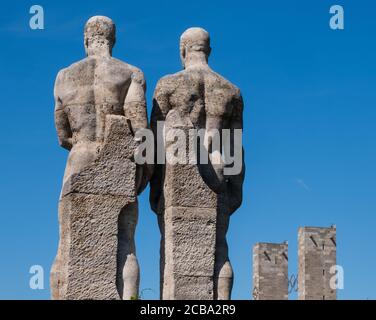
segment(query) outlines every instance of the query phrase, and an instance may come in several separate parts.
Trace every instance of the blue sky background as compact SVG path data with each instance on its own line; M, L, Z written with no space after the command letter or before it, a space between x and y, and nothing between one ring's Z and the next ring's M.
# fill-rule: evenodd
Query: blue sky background
M113 55L141 68L146 74L148 107L150 115L151 97L157 80L164 75L181 69L178 50L179 35L190 26L202 26L211 33L213 50L209 65L242 89L245 102L244 120L244 140L247 170L242 207L233 215L228 236L231 260L235 271L233 299L250 299L252 282L251 246L258 241L278 242L289 240L289 270L292 275L297 273L297 228L304 225L324 226L337 224L338 261L345 269L345 289L338 293L341 299L376 299L375 251L376 197L376 108L376 1L315 0L233 1L90 1L6 1L1 4L0 33L0 121L0 299L49 299L49 271L57 250L58 236L57 205L67 153L58 145L53 120L53 84L58 70L84 57L83 26L90 16L99 14L111 17L117 25L117 42ZM153 289L144 293L144 298L158 299L159 275L159 232L155 216L149 208L147 189L140 198L140 216L136 238L141 271L141 289ZM329 28L329 7L339 3L345 7L345 31L334 31ZM29 7L37 3L45 9L45 30L32 31L29 27ZM34 264L43 265L45 272L45 290L30 290L29 285L29 267Z

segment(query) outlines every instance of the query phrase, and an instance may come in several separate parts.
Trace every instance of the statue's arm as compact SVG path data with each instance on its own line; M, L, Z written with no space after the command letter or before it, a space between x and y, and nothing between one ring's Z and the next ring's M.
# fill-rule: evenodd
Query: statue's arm
M131 129L134 135L139 130L146 129L148 128L148 124L146 104L145 94L146 88L146 83L142 71L132 66L132 71L133 71L130 85L127 92L124 103L124 116L130 121ZM146 187L150 179L153 172L153 164L146 163L143 165L137 165L136 174L136 179L137 193L140 194Z
M54 119L55 117L55 125L57 132L59 144L64 148L68 150L72 149L72 133L68 118L66 112L65 112L63 103L60 96L61 86L61 73L59 73L56 79L54 92L55 106Z
M240 91L239 90L235 96L234 95L233 102L233 109L231 117L231 129L243 129L243 114L244 104L242 96Z
M242 202L243 187L243 183L245 174L244 151L243 147L241 145L241 159L236 158L235 161L241 161L241 169L238 174L232 175L227 176L228 189L230 194L230 212L232 213L236 211L240 206ZM234 129L243 129L243 111L244 105L242 96L239 90L233 100L233 110L230 121L231 136L231 141L234 141ZM234 143L231 143L231 154L236 155L234 148Z
M158 132L157 128L158 122L164 122L170 109L169 98L169 88L168 83L162 79L158 82L155 90L153 98L153 105L152 109L150 125L153 132L155 145L154 173L150 182L151 189L150 192L150 201L151 207L154 212L158 213L158 204L162 195L163 190L164 168L164 164L158 164L157 153L158 148L162 148L161 144L163 141L162 132Z
M146 89L146 85L145 81L144 76L141 70L134 68L132 76L131 83L126 96L124 103L124 113L126 118L129 119L134 133L140 129L144 129L148 127L147 115L145 93Z
M158 121L165 121L167 115L171 108L169 103L170 89L167 81L162 78L157 84L153 97L153 104L151 116L151 129L156 133Z

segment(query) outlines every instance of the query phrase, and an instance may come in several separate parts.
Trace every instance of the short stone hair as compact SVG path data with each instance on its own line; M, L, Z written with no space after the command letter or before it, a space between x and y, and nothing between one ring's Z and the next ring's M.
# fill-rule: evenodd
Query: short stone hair
M97 41L99 42L108 41L111 48L115 45L116 39L116 28L114 22L110 18L103 16L92 16L87 22L84 29L85 47L88 47L89 41Z
M202 51L209 55L211 50L210 45L210 35L205 29L197 27L187 29L181 36L180 41L180 51L182 55L186 48L189 48L190 50L197 51Z

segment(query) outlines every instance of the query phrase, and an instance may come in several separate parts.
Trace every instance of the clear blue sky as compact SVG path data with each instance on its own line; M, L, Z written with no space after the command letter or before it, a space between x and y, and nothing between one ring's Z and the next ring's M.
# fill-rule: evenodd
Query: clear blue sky
M58 145L53 119L53 84L58 70L84 57L83 26L91 15L107 15L115 21L118 33L114 56L141 68L146 74L148 107L150 115L151 97L157 80L164 75L181 69L178 51L179 35L190 26L202 26L211 33L213 50L210 62L211 66L242 89L245 102L244 120L244 137L247 170L242 207L233 215L228 236L231 260L235 271L233 299L249 299L251 295L251 247L258 241L278 242L289 240L290 273L297 273L297 228L304 225L327 226L337 224L338 261L345 269L345 289L338 294L341 299L376 298L375 251L376 235L376 125L376 1L315 0L233 1L90 1L6 1L1 4L0 33L1 44L0 57L0 169L0 298L49 299L49 270L57 250L58 236L57 205L67 153ZM150 211L147 189L140 198L140 216L136 238L141 271L141 289L152 288L144 294L144 298L158 299L159 273L159 232L155 215ZM334 31L329 28L329 7L339 3L345 7L345 31ZM29 27L29 7L37 2L45 11L45 30L32 31ZM45 272L45 290L29 290L29 267L35 264L43 265Z

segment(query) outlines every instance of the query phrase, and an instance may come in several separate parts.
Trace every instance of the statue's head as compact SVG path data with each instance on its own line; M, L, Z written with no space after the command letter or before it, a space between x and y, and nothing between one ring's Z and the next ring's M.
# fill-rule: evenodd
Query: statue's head
M183 67L186 67L187 61L189 59L193 56L203 56L207 62L211 51L210 42L210 36L208 32L202 28L196 27L187 29L181 36L180 41L180 55Z
M116 40L115 33L115 25L111 19L107 17L103 16L92 16L87 22L85 26L84 35L84 43L87 56L93 55L100 54L107 51L111 56L112 50Z

